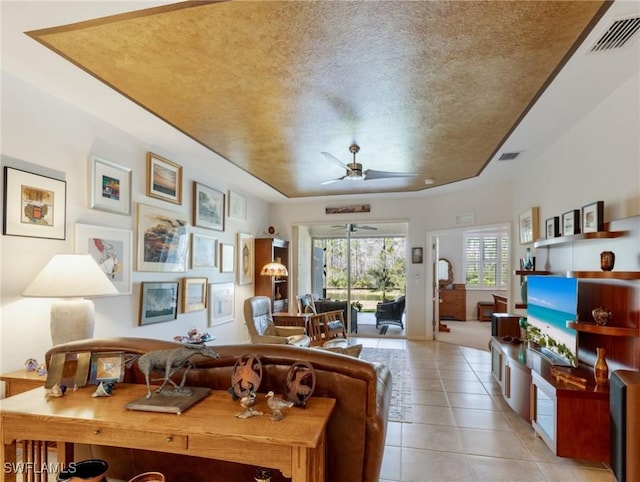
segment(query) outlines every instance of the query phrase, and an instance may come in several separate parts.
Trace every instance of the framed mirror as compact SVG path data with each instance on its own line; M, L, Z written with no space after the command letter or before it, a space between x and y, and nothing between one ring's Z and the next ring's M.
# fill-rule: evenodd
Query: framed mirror
M452 284L454 280L452 266L450 262L445 258L440 258L438 261L438 276L439 286L442 287Z

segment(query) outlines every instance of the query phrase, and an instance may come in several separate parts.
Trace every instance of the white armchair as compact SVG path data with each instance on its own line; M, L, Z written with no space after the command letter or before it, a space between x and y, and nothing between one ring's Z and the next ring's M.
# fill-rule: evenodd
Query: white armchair
M305 347L309 347L311 343L311 338L307 336L303 327L287 326L276 326L273 321L271 310L271 301L269 297L263 296L256 296L245 300L244 307L244 314L246 324L252 343L288 344Z

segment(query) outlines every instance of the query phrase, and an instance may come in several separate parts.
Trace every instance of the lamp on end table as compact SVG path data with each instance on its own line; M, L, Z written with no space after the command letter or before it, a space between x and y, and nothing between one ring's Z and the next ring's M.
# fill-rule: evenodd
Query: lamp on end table
M65 298L53 302L51 309L51 338L54 346L66 342L93 337L95 320L95 310L93 301L83 298L100 296L115 295L119 293L96 262L90 255L72 254L58 254L53 257L24 291L21 296L30 297L55 298Z

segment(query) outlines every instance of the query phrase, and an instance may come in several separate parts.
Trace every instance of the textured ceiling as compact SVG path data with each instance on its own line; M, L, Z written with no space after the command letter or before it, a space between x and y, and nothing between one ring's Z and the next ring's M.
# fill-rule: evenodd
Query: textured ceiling
M219 3L187 2L69 25L33 31L29 35L221 156L260 179L288 197L377 192L416 191L426 189L425 178L432 178L436 187L478 175L541 92L607 7L604 1L521 1L323 2L236 1ZM353 161L348 148L354 142L362 147L356 159L366 169L418 173L414 178L336 182L325 186L321 182L344 176L345 170L321 155L324 150L346 163Z

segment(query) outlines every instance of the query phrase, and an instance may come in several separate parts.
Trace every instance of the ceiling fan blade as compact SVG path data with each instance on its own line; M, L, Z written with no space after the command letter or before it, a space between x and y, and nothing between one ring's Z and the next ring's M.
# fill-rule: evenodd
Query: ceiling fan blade
M322 182L321 185L326 185L331 184L342 180L347 176L342 176L342 177Z
M414 177L418 175L415 173L408 173L385 171L381 171L369 169L364 172L364 180L371 180L389 178L395 178Z
M357 225L358 229L369 230L378 230L378 228L376 227L364 225Z
M322 155L326 158L337 164L349 172L353 172L346 164L329 153L327 152L321 152Z

